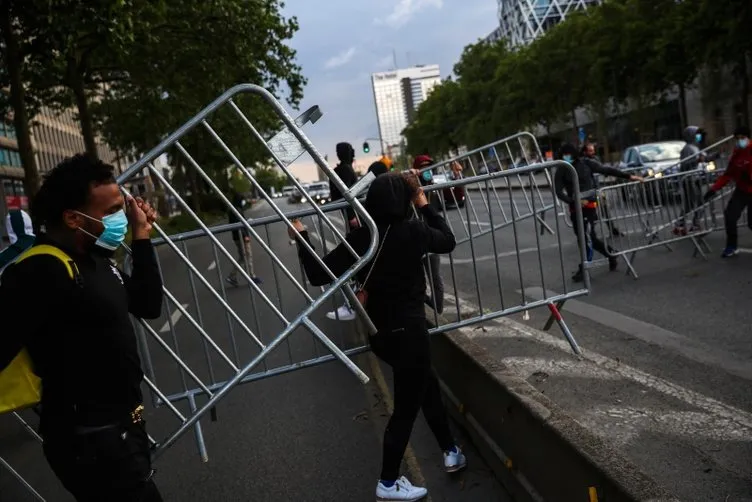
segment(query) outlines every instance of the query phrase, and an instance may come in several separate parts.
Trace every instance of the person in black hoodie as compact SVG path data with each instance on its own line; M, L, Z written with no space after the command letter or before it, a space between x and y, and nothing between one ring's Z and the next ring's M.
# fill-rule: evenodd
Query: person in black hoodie
M255 274L251 244L250 233L246 227L232 230L232 238L237 249L238 263L242 265L255 283L260 285L264 282ZM246 201L242 194L233 188L230 191L230 201L235 209L242 215L245 209ZM238 286L238 270L233 268L226 280L233 286ZM228 224L239 223L240 220L233 211L228 208L227 212L228 216Z
M598 219L597 210L597 196L595 192L598 186L595 176L596 173L608 176L612 176L633 181L642 181L641 177L628 174L614 168L604 166L595 160L590 158L581 157L576 147L571 144L564 144L561 148L561 159L573 165L576 171L581 201L574 200L574 180L569 169L557 168L554 180L556 194L559 199L569 205L573 229L576 236L578 231L578 223L575 217L575 204L579 203L582 207L582 215L585 226L586 240L589 238L592 248L608 258L610 271L617 269L618 261L612 254L616 251L599 239L595 230L595 223ZM576 282L583 282L583 271L581 265L572 278ZM588 261L592 259L592 249L587 249Z
M466 466L466 459L454 441L440 393L439 385L431 364L430 348L424 307L425 277L422 264L423 257L428 253L446 254L454 250L455 238L444 220L429 204L413 172L406 175L396 173L379 176L373 182L366 197L365 208L376 223L379 233L378 253L356 276L367 293L366 310L379 332L369 339L372 351L394 369L394 411L388 423L384 436L382 473L376 489L377 501L416 501L426 496L427 489L413 486L404 476L399 477L399 469L417 414L421 409L444 454L444 464L446 472L456 472ZM310 283L316 286L331 283L331 278L304 246L298 246L299 254ZM341 244L322 259L335 276L340 276L355 263L355 257ZM368 249L371 236L368 228L360 227L345 238L361 257ZM294 221L294 226L305 240L311 244L308 234L300 221ZM423 216L423 221L411 217L411 201ZM296 234L290 230L291 239Z
M351 144L346 142L341 142L336 145L336 153L340 162L334 169L335 173L341 178L346 187L350 188L356 183L358 179L353 167L355 152ZM347 297L343 297L343 304L335 310L327 313L327 317L333 320L350 321L355 319L355 313L348 301ZM347 222L347 231L349 232L360 226L359 222L354 211L351 207L347 207L343 212ZM336 202L343 199L343 194L330 179L330 186L331 202Z

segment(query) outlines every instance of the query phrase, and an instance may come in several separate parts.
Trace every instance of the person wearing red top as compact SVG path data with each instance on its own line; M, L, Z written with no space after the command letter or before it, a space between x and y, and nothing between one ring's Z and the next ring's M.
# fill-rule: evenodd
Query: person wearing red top
M723 259L734 256L738 253L737 246L738 237L737 226L738 220L746 207L749 217L752 212L752 146L750 142L750 128L746 126L740 126L734 132L736 146L730 158L728 167L724 174L716 181L705 195L706 202L713 198L715 194L731 181L735 183L735 189L724 212L725 228L727 237L726 246L722 254ZM752 230L752 218L747 223Z

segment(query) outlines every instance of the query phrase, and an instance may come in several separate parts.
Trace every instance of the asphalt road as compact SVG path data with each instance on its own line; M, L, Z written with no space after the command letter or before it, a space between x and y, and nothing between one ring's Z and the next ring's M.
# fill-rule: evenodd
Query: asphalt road
M217 423L205 417L201 422L208 453L208 464L200 460L193 431L185 435L157 461L157 480L166 500L217 501L371 501L380 467L380 443L391 400L388 384L389 372L365 354L355 358L356 363L373 378L367 386L360 383L342 364L335 362L262 379L234 389L217 407ZM471 468L459 476L449 478L441 469L441 454L421 417L415 428L405 472L415 482L426 482L432 501L507 501L505 493L459 430L458 439L468 453ZM158 250L166 285L237 366L247 363L259 349L235 319L228 323L226 311L202 284L196 287L197 308L187 269L166 246ZM12 464L48 501L71 501L45 464L39 445L8 415L0 417L0 455ZM232 374L228 363L214 353L208 359L199 335L187 319L173 308L151 326L206 384L222 381ZM268 344L287 323L242 282L241 287L227 289L228 303L257 338ZM262 288L287 320L293 319L304 305L304 297L256 245L254 249L256 273L265 280ZM308 333L298 329L253 374L322 356L327 351ZM167 395L198 387L190 377L181 378L176 363L152 340L148 345L157 384ZM200 272L204 273L214 288L227 286L222 279L228 273L228 260L222 256L217 260L207 239L190 241L182 248ZM313 317L319 327L342 348L361 346L352 323L329 321L323 314L337 303L331 302ZM284 228L277 223L262 234L288 268L299 278L300 271L294 247L289 245ZM147 404L148 431L157 439L164 439L179 424L165 407L155 409ZM21 502L34 499L24 492L17 481L0 468L0 502ZM252 217L271 215L271 209L263 204L251 211ZM234 255L229 233L218 237ZM184 399L175 405L184 413L190 411ZM23 414L33 425L35 416L28 411ZM312 296L320 295L318 288L307 288ZM290 209L285 202L279 202L284 210Z
M752 394L749 389L752 372L751 310L746 306L752 289L752 233L745 227L739 229L742 254L732 259L719 258L725 240L722 232L712 233L705 239L710 248L707 261L694 256L694 245L686 241L638 252L633 263L640 277L636 280L626 274L623 259L615 273L604 267L592 269L592 294L567 303L562 311L565 319L581 346L592 355L595 363L574 359L555 324L548 336L511 334L509 329L490 324L483 330L469 328L495 354L559 404L565 407L577 420L616 445L648 473L686 501L752 501ZM495 243L491 236L479 237L460 245L451 258L442 258L442 273L450 295L458 297L463 318L519 306L526 299L541 299L544 287L548 296L580 288L570 280L579 258L573 231L550 213L545 220L557 234L541 233L531 217L494 233ZM495 203L486 211L481 193L469 192L477 218L470 207L447 212L459 237L465 228L484 229L510 215L509 193L504 190L501 208ZM611 240L616 249L628 249L642 242L639 221L616 200L612 212L629 236ZM549 316L547 308L510 316L528 326L541 329ZM676 206L667 206L651 213L652 223L678 213ZM524 216L525 197L517 190L512 196ZM457 309L450 304L445 314L457 321ZM670 224L660 235L670 239ZM545 192L544 202L551 202L550 192Z

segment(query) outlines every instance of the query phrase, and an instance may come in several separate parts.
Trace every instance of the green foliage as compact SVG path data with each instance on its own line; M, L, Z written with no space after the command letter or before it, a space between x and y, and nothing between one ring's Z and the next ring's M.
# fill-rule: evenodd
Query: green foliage
M503 41L492 43L481 41L466 47L454 70L457 80L449 80L433 91L418 109L415 120L405 129L410 154L428 153L443 154L460 143L472 149L506 135L537 125L549 128L556 123L571 123L574 109L587 106L599 119L599 131L605 131L604 122L611 106L636 105L638 120L651 121L638 112L666 98L667 92L690 85L704 66L734 64L739 78L749 72L745 65L752 54L752 40L748 35L748 27L752 25L752 3L741 0L724 2L716 0L608 0L599 6L568 15L567 19L527 46L509 49Z
M287 182L287 177L283 175L274 168L268 167L259 167L254 170L254 177L263 190L269 193L271 188L273 188L277 191L281 191ZM244 181L248 181L245 178Z

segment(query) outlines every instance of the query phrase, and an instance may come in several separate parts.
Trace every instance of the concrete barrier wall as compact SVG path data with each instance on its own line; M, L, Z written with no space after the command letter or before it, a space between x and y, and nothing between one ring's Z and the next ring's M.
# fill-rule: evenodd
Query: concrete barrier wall
M542 394L503 365L491 359L484 349L460 332L434 336L433 345L434 364L445 389L447 404L455 418L466 428L480 451L516 500L542 500L551 502L602 501L614 502L629 501L673 501L677 500L610 446L571 418Z

